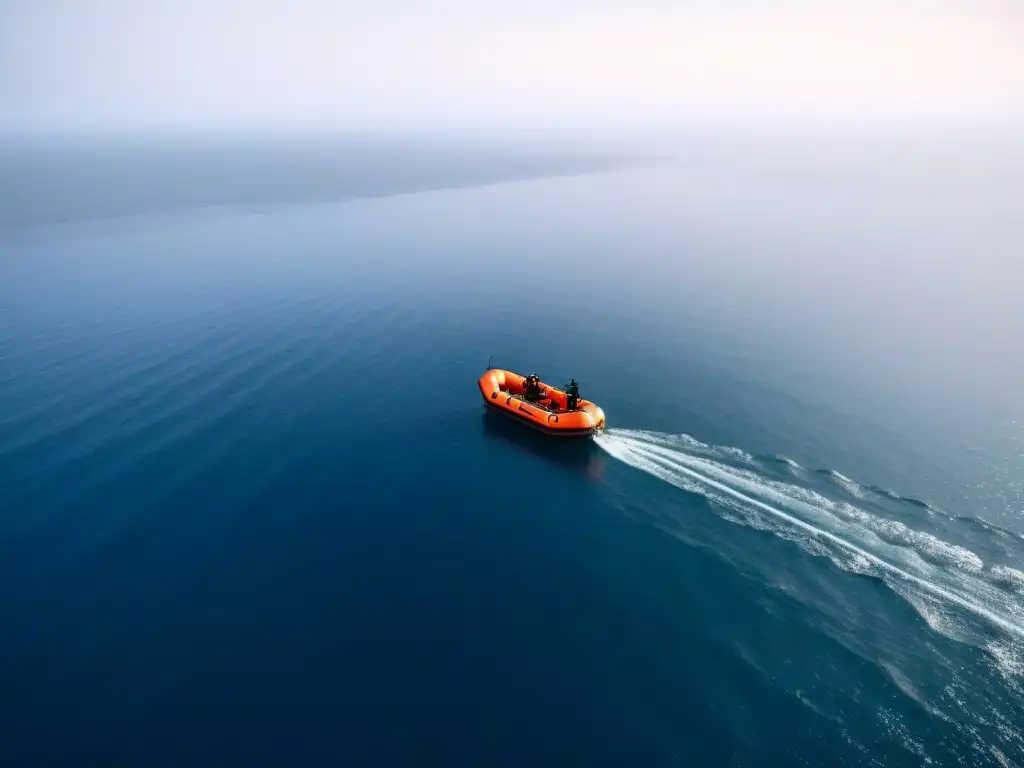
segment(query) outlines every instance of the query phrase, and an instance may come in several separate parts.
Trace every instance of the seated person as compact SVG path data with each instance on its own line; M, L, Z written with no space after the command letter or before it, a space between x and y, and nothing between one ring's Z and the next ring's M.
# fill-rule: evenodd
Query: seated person
M539 378L534 374L532 373L526 377L524 384L524 398L530 401L535 401L539 399L543 393L540 388Z

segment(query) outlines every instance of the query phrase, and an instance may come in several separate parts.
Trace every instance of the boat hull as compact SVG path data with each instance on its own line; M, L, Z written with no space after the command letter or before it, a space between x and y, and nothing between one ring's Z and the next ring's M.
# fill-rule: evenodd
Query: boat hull
M557 429L549 428L525 415L521 416L485 400L485 405L490 411L501 414L511 420L547 435L563 438L577 439L588 438L594 435L598 430L592 427L565 429L567 428Z

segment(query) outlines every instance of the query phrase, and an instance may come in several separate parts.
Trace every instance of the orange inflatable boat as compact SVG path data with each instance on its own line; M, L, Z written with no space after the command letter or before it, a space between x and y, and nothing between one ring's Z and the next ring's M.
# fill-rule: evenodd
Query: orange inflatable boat
M585 437L605 428L605 415L602 409L592 402L578 397L578 386L574 382L562 390L547 386L534 376L525 376L509 371L489 367L477 382L487 406L550 435Z

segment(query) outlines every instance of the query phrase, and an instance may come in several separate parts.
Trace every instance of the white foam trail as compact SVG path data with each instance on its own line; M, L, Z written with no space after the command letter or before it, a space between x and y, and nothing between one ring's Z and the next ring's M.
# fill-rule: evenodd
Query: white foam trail
M849 495L859 498L865 498L865 494L863 488L858 484L849 478L834 470L830 470L829 475L833 482L834 482L846 491Z
M710 456L750 459L748 455L733 449L726 453L688 437L620 430L611 430L598 437L597 442L610 455L688 491L701 493L736 509L742 507L763 513L790 526L790 534L778 529L776 533L790 539L793 529L820 543L827 542L851 559L847 562L832 560L845 569L862 572L872 569L907 586L912 585L932 598L961 608L1020 641L1024 636L1024 606L997 586L975 575L984 568L981 559L969 550L942 541L929 534L911 530L899 522L878 517L856 507L832 501L811 490L770 480L760 474L710 460ZM932 625L944 634L966 641L959 630ZM880 554L890 549L904 561L898 565ZM941 569L924 561L928 558L940 561L954 570ZM994 573L1006 580L1007 568ZM895 590L906 598L905 589ZM827 529L837 528L843 535Z
M1024 596L1024 572L1007 566L996 565L991 570L994 580L1011 588Z

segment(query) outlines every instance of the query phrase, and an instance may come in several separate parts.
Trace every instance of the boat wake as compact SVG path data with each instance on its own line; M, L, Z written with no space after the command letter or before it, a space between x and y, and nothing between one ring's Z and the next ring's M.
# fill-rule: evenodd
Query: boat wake
M967 547L952 543L886 515L886 504L903 498L856 482L833 471L805 470L790 460L758 458L736 449L706 445L688 436L612 428L596 439L601 448L612 456L684 490L704 496L721 515L730 521L769 531L795 542L809 554L826 556L843 571L879 578L916 610L934 631L987 652L1008 685L1020 692L1024 668L1024 573L1005 563L986 564L981 556ZM821 477L847 499L837 500L805 484L792 482L803 475ZM921 501L910 500L908 510L932 509ZM1012 555L1024 558L1024 547ZM771 472L771 463L783 470Z

